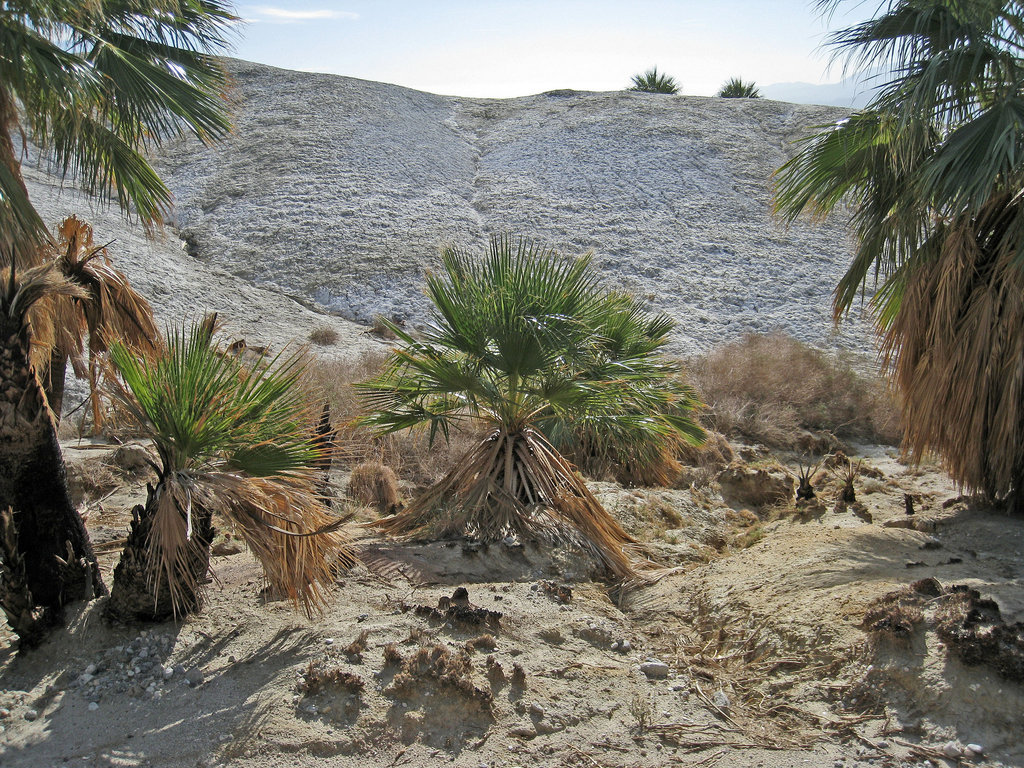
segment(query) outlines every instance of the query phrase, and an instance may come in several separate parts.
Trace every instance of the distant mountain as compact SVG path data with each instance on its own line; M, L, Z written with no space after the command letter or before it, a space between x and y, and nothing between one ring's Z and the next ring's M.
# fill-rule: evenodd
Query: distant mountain
M778 83L760 87L763 98L794 103L835 106L850 108L862 108L867 105L873 94L875 82L866 78L848 78L836 83L818 84L799 82Z

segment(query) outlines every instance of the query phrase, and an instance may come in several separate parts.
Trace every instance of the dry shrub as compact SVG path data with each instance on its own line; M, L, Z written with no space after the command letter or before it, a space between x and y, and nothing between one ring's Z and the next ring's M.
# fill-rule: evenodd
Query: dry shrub
M740 340L719 347L693 363L693 381L709 409L706 419L714 429L727 434L734 434L778 448L796 448L805 431L833 433L836 437L888 444L897 444L901 437L898 412L890 394L881 380L858 373L847 361L813 348L783 334L761 335L749 334Z
M358 693L365 687L365 683L360 676L338 668L329 668L316 661L311 661L304 673L298 686L299 692L306 696L314 696L327 689L345 690L351 693Z
M343 649L343 653L347 655L351 660L358 661L362 661L362 652L366 650L370 634L369 630L364 629L359 634L350 644Z
M355 423L366 412L354 385L380 372L387 358L387 351L364 352L356 361L316 360L311 365L311 383L329 401L333 424L338 431L336 440L335 467L349 470L366 461L376 461L391 467L397 476L419 487L424 487L440 479L477 442L474 435L453 432L448 441L439 435L432 445L427 429L406 430L395 434L378 436L371 430Z
M422 683L431 683L441 687L452 693L460 695L473 702L485 712L490 713L494 698L491 693L474 685L472 681L473 662L464 650L454 654L443 645L421 647L401 662L401 669L394 677L386 692L399 698L411 698Z
M390 514L399 507L399 497L397 477L391 468L377 461L368 461L359 464L352 470L348 486L348 494L363 505L375 507L381 514Z
M308 337L309 341L318 346L333 346L338 342L339 334L335 329L328 326L318 326L311 331Z

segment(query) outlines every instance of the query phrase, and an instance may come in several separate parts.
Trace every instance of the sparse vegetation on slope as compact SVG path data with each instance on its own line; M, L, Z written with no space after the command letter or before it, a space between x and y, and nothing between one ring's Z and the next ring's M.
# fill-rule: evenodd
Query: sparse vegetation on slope
M672 94L678 93L680 86L673 77L663 73L659 73L656 66L644 72L632 76L632 85L629 90L651 93Z

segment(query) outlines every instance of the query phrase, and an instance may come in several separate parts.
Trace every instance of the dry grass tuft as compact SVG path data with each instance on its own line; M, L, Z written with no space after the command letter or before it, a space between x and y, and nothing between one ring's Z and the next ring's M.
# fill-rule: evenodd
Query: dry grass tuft
M454 654L446 647L440 644L432 646L423 646L402 661L401 669L394 677L386 692L399 698L411 698L422 683L432 683L475 703L483 712L490 714L493 703L493 697L491 693L474 685L472 681L473 664L467 652L463 651Z
M482 648L488 651L492 651L496 648L497 642L493 635L489 634L484 634L466 642L465 647L468 652L472 652Z
M308 336L309 341L318 346L333 346L338 342L339 334L335 329L328 326L318 326L311 331Z
M364 629L359 634L350 644L343 649L343 653L348 656L350 661L362 662L362 652L366 650L370 634L369 630Z
M400 507L397 477L392 469L378 461L367 461L359 464L352 470L348 486L348 495L363 505L375 507L381 515L392 514Z
M720 347L693 363L693 382L709 407L706 419L713 429L726 434L734 434L775 448L794 449L821 447L803 445L807 431L830 434L842 439L853 439L885 444L897 444L901 437L898 412L892 397L880 380L860 374L849 363L781 334L751 335Z

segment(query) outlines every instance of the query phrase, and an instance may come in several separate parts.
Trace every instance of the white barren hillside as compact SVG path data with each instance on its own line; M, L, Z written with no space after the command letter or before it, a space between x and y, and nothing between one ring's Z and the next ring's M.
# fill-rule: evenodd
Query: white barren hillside
M380 314L414 325L426 316L421 278L447 243L482 249L489 233L506 232L533 237L573 255L592 250L609 284L633 291L680 322L673 351L690 354L749 331L783 330L818 346L868 351L864 323L847 323L836 335L830 317L830 294L849 257L848 235L840 223L824 227L801 224L788 231L771 218L771 173L793 153L793 142L814 126L834 122L843 110L778 102L617 92L599 93L560 91L509 100L453 98L344 77L293 72L232 60L236 109L234 135L212 148L192 141L170 144L157 163L176 196L177 210L163 242L146 245L111 213L95 213L98 240L119 239L112 250L165 314L213 308L229 311L235 296L242 330L274 338L293 323L295 336L307 334L310 318L277 306L282 297L254 300L251 284L289 295L316 309L364 324ZM60 198L40 174L31 191L50 219L83 207L82 200ZM265 327L259 332L253 306L259 305Z

